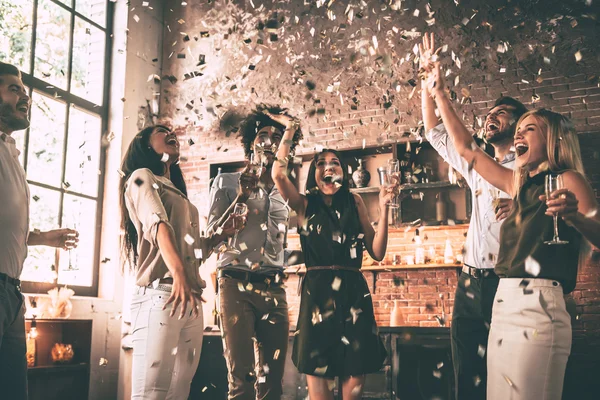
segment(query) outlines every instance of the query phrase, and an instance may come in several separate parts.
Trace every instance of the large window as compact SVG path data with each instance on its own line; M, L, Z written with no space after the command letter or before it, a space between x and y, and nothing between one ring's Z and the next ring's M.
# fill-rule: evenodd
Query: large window
M14 64L24 73L23 80L29 89L32 100L30 129L14 134L30 186L30 229L48 230L63 227L75 228L81 233L78 249L67 251L44 247L30 247L21 278L24 290L30 292L44 292L58 284L71 286L78 295L97 295L102 188L104 161L101 136L107 129L110 43L112 4L110 0L0 0L0 60Z

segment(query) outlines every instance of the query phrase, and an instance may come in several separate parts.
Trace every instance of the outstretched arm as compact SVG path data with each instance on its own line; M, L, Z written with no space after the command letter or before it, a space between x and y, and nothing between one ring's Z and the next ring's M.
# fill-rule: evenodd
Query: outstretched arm
M306 205L306 200L305 196L301 195L296 187L289 178L287 173L288 169L288 159L294 134L298 127L298 122L285 115L275 115L265 112L273 120L280 123L286 127L280 144L277 151L276 157L272 169L272 178L277 188L290 207L297 213L299 217L303 218Z
M426 73L426 83L427 89L435 101L441 116L444 125L450 135L458 153L464 158L470 167L475 169L484 179L497 188L513 196L515 195L513 188L513 171L499 164L477 146L471 134L456 113L445 91L445 86L440 69L440 63L436 61Z

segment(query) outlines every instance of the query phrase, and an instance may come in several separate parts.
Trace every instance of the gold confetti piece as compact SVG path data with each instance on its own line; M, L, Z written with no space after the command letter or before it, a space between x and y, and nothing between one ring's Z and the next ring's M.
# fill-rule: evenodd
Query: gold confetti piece
M137 24L138 23L139 23L140 18L139 17L137 14L134 14L133 18Z
M194 250L195 258L198 259L202 259L203 255L202 249L200 248L195 248Z
M333 281L331 286L334 291L339 291L342 281L343 280L339 277L335 277Z
M514 385L510 378L509 378L505 375L503 375L503 377L507 383L510 387L514 387Z
M443 367L444 363L442 360L441 363L440 361L437 365L437 368L440 369Z
M240 250L245 251L248 249L247 244L246 246L245 242L241 242L240 244L239 242L239 246Z
M161 158L161 162L165 163L169 161L169 155L167 153L163 153Z
M314 374L317 375L324 375L326 373L328 366L323 366L325 367L319 367L315 369Z
M238 282L238 289L240 292L244 292L245 290L245 289L242 282Z
M485 346L480 344L478 347L478 349L477 354L482 358L484 358L486 352L486 348Z
M481 378L478 376L476 376L473 378L474 382L474 386L477 387L481 384Z
M195 240L191 235L187 234L186 234L184 238L185 241L190 245L192 245L195 241Z
M530 255L526 257L525 264L525 271L529 274L535 277L536 277L540 274L541 270L540 264Z
M348 339L344 336L342 336L341 339L342 343L346 345L349 345L350 343Z
M357 252L356 247L352 247L351 249L350 247L350 253L351 259L356 259L357 257Z
M108 365L108 360L105 358L101 357L99 361L99 366L104 366Z
M434 370L433 372L433 376L438 379L441 379L442 375L441 371L437 370Z
M582 55L580 51L578 51L574 54L575 58L576 62L577 62L581 61L582 57Z
M158 184L157 183L153 183L152 186L154 189L158 190L159 188Z

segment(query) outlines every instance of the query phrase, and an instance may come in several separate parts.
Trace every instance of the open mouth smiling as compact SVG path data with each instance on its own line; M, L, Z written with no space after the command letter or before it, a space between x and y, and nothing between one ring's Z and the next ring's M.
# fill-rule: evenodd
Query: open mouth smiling
M515 143L515 150L517 154L517 156L521 156L528 152L529 147L527 144L519 142L521 143Z

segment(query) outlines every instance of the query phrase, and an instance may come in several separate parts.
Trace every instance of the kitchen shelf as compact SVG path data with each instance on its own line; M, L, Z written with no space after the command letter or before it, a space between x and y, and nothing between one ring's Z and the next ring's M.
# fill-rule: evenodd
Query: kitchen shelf
M89 364L85 363L80 364L61 364L38 366L32 367L28 367L28 373L31 374L46 373L50 373L71 372L80 370L87 371L89 368Z
M411 190L435 189L454 188L459 188L459 185L453 184L449 181L438 181L440 182L420 183L410 184L406 184L400 185L400 191Z
M424 183L408 184L403 184L398 188L402 191L417 190L434 189L459 188L459 186L448 181L441 181L437 182ZM358 188L352 188L349 190L353 193L379 193L380 189L378 186Z
M380 192L380 188L375 186L373 187L351 188L349 192L361 194L368 193L378 193Z

